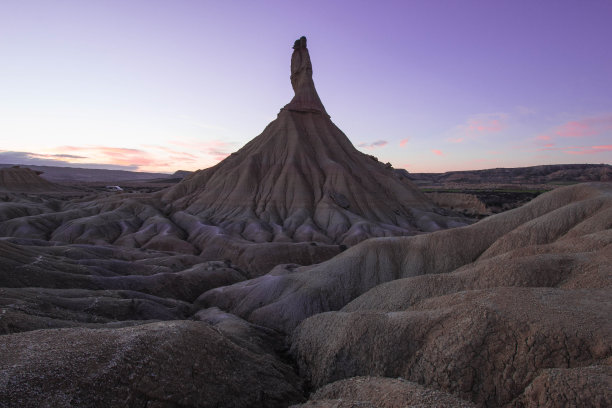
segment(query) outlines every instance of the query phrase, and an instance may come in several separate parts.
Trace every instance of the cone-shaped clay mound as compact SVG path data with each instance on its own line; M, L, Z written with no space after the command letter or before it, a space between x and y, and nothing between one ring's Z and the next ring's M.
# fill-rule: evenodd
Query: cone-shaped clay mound
M373 236L411 235L420 231L431 231L459 224L435 212L436 208L409 180L398 175L391 168L358 151L340 129L333 124L317 94L312 77L312 67L306 41L303 37L295 42L291 63L291 82L296 96L280 112L277 119L268 125L262 133L238 151L214 167L196 172L164 194L163 199L171 205L173 211L181 210L198 217L204 224L220 226L223 233L229 233L254 242L294 242L311 241L352 244Z
M18 166L0 169L0 192L48 192L69 191L69 188L52 183L45 179L40 177L39 173L28 168L22 168Z

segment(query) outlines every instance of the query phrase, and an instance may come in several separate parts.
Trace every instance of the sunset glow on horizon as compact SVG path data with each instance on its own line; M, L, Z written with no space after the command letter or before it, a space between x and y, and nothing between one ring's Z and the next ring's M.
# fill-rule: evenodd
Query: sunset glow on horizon
M0 163L106 168L169 173L211 167L258 135L293 96L289 76L291 45L301 35L307 36L317 90L328 113L359 150L414 173L571 163L612 163L612 15L611 1L426 1L336 2L318 1L290 4L280 1L90 1L7 1L0 3L0 57L5 63L0 70Z

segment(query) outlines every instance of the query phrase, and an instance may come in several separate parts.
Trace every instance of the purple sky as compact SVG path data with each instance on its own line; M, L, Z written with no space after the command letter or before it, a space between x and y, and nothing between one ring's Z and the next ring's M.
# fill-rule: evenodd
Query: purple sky
M172 172L208 167L258 135L292 97L289 70L292 41L302 35L307 35L317 89L332 119L359 149L412 172L431 172L558 163L612 163L612 1L571 1L318 1L298 2L276 1L61 1L2 0L0 8L0 163L52 163Z

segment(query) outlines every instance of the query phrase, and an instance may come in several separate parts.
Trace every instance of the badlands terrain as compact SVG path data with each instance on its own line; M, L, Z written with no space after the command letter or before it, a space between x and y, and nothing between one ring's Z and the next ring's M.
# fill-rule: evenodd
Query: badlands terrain
M17 407L505 407L612 406L612 189L610 165L568 165L446 173L441 175L406 173L357 151L327 113L315 89L305 37L296 41L291 59L291 83L296 95L260 135L216 166L188 174L144 176L90 171L79 178L66 170L55 178L24 166L0 168L0 407ZM107 184L124 185L124 192L104 191Z

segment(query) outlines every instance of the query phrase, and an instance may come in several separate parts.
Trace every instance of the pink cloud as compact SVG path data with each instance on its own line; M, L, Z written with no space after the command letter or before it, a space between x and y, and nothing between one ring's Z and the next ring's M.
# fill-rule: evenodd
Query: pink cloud
M145 151L137 149L128 149L109 147L97 147L91 150L94 157L100 155L113 164L126 165L148 166L153 165L157 165L160 161L152 157L149 153Z
M143 147L156 150L161 152L165 155L171 160L173 161L190 162L194 162L198 160L198 156L190 153L169 148L164 146L154 145L143 145Z
M436 155L441 156L445 155L444 154L442 151L435 149L430 150Z
M559 126L555 132L556 135L562 137L569 137L573 138L578 137L592 136L596 133L589 124L584 122L572 121Z
M185 163L195 161L191 154L184 155L179 152L159 154L148 150L107 146L62 146L52 150L66 152L77 152L83 154L84 158L69 160L73 163L88 163L92 162L100 164L134 168L138 170L148 169L149 170L163 170L170 166L174 166L178 163Z
M468 121L467 133L471 134L475 132L480 133L496 133L501 131L504 127L499 119L492 119L488 118L476 119L476 118Z
M185 148L187 148L191 151L197 151L211 157L216 161L220 161L229 156L234 149L233 147L236 143L217 140L206 141L196 140L175 140L168 143Z
M402 139L399 144L401 148L402 147L403 147L409 142L410 138L404 138L406 139Z
M388 142L384 140L377 140L377 141L370 143L362 143L358 144L358 148L359 147L371 150L382 147L388 144Z
M51 158L61 158L68 159L72 163L93 163L118 166L147 171L166 171L180 168L184 169L203 168L213 165L227 157L230 153L227 148L234 143L218 141L210 141L206 142L184 140L169 142L169 146L151 145L143 145L139 148L127 148L108 146L62 146L51 150L51 154L45 154Z
M600 116L588 117L576 120L566 122L552 129L545 134L540 134L531 140L538 146L535 151L561 151L567 154L577 155L592 154L596 154L605 151L605 146L594 146L595 143L600 143L601 138L612 138L612 113ZM557 143L553 143L552 141L558 142L558 144L563 145L562 139L582 139L589 140L594 145L571 146L564 146L557 147Z
M487 113L470 116L463 124L457 126L451 131L446 140L451 143L461 143L484 136L501 132L507 128L507 124L508 114L504 113Z
M580 155L595 154L612 151L612 145L598 145L600 146L582 147L570 147L570 149L576 149L574 150L564 150L564 153L569 154L576 155Z
M81 152L87 155L88 159L92 159L99 162L126 166L124 165L135 166L144 166L155 165L159 163L159 160L153 158L149 152L139 149L102 146L63 146L56 149L60 151Z
M581 138L591 136L595 136L604 135L608 133L612 133L612 113L607 115L585 118L567 122L557 127L554 131L556 136L566 138Z
M551 143L552 144L547 144L540 148L535 149L535 151L553 151L562 152L566 154L577 155L595 154L608 152L612 151L612 145L603 145L581 146L569 146L555 147L555 145Z

